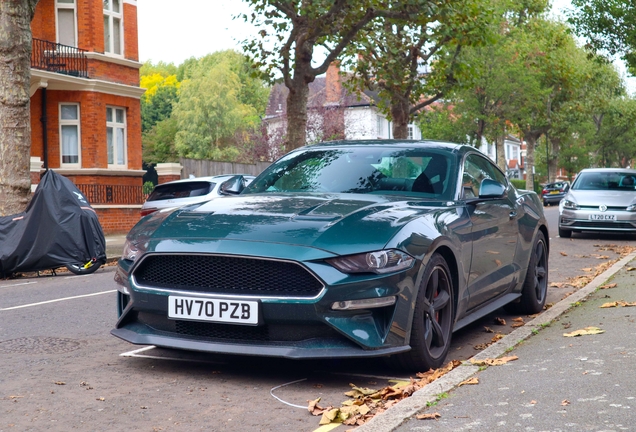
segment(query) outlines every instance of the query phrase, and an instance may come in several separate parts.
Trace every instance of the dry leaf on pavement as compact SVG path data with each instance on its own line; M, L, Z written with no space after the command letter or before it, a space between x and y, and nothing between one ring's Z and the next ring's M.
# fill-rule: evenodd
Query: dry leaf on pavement
M475 385L479 384L479 381L478 377L473 377L459 383L458 387L460 387L464 385Z
M565 406L570 405L570 401L566 399L564 399L561 403L562 406Z
M511 361L517 360L519 358L516 356L509 356L495 359L490 358L482 360L470 359L469 362L474 365L481 366L496 366L503 365Z
M506 323L505 319L499 317L495 317L494 319L494 323L500 325L506 325Z
M605 303L599 307L602 308L623 307L634 307L636 306L636 302L632 302L630 303L623 301L614 301L616 302L611 302Z
M439 413L435 412L436 413L424 414L420 414L415 417L419 420L428 420L435 419L435 420L441 417L441 416Z
M608 289L615 288L617 285L617 283L613 283L611 284L607 284L599 287L599 288L605 290L603 289Z
M576 337L586 335L590 335L601 334L605 332L605 331L597 327L590 326L583 329L578 330L568 333L564 333L563 336L568 337Z

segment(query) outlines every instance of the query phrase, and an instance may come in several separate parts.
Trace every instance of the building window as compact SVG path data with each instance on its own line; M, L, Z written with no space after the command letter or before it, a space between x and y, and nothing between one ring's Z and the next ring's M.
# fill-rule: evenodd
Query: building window
M123 36L122 15L122 0L103 0L104 24L104 49L106 53L118 55L122 55L122 42Z
M407 139L412 140L414 139L414 129L413 125L408 125Z
M107 149L108 165L114 167L125 167L127 163L126 160L126 118L125 109L121 108L107 107Z
M76 9L75 0L56 0L57 20L57 41L61 44L76 47L77 45L76 28Z
M378 115L377 118L377 134L378 138L383 138L384 136L384 119L382 116Z
M61 104L59 109L60 117L60 133L61 161L62 165L79 165L80 161L80 119L79 104Z

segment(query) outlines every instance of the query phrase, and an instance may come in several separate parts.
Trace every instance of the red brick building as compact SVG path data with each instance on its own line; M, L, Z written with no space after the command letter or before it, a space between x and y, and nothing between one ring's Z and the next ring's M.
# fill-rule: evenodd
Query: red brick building
M31 65L31 125L32 129L31 166L33 189L43 168L50 168L72 180L85 194L97 212L106 234L127 232L139 219L139 208L143 202L142 187L142 156L140 98L144 91L139 86L139 68L137 16L137 0L39 0L32 24L33 46Z

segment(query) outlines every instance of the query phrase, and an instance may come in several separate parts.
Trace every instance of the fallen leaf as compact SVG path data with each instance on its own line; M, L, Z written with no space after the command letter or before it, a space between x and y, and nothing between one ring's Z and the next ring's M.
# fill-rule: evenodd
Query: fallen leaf
M321 419L319 423L320 425L324 425L328 424L332 422L337 418L340 411L340 409L336 408L335 408L328 411L324 412Z
M474 377L467 380L461 382L458 386L460 387L464 385L475 385L479 384L479 380L478 377Z
M520 323L515 323L511 325L512 328L516 328L524 326L526 324L523 322L518 322Z
M494 333L494 331L490 328L486 326L484 327L485 331L485 332L492 333Z
M580 270L587 272L591 272L592 270L592 268L583 268Z
M497 366L505 364L511 361L517 360L519 358L516 356L509 356L496 359L492 359L490 358L482 360L470 359L470 363L479 366Z
M513 318L512 321L515 322L519 322L523 323L524 321L525 320L521 317L516 317L518 318Z
M103 397L98 397L100 398L96 398L96 400L101 401L105 401L105 398Z
M500 317L495 317L494 319L494 323L500 325L506 325L506 323L505 319L499 318Z
M616 302L612 302L604 303L604 304L599 307L601 308L624 307L632 307L636 306L636 302L629 303L624 301L614 301Z
M559 253L563 256L567 256L569 255L565 252L562 251Z
M566 284L562 282L552 282L550 285L550 287L561 288Z
M533 400L529 403L533 405L538 403L537 402L536 400L535 400Z
M600 285L600 289L606 289L615 288L617 285L617 283L611 283L613 284L609 284L601 286Z
M15 399L22 398L25 396L12 395L8 397L10 398L8 399Z
M636 267L629 267L625 270L628 271L632 271L636 270Z
M597 327L590 326L583 329L578 330L568 333L564 333L563 336L568 337L576 337L586 335L603 334L605 331Z
M415 417L419 420L428 420L435 419L435 420L441 417L441 415L440 414L436 412L437 413L423 414L418 415Z
M609 256L603 255L601 256L596 257L599 259L609 259Z
M66 385L66 383L65 382L57 381L53 383L56 385Z
M564 399L561 403L562 406L565 406L570 405L570 401L566 399Z

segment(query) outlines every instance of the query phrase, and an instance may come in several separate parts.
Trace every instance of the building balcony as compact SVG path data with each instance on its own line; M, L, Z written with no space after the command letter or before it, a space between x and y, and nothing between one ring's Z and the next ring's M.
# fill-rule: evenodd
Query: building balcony
M32 44L31 68L38 69L63 74L76 77L88 78L88 72L86 51L75 47L63 45L53 42L34 38Z

